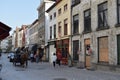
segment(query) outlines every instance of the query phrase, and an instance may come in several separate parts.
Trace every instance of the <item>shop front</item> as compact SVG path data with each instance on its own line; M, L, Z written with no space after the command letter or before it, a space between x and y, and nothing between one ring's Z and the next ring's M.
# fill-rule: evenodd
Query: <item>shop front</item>
M59 50L62 55L62 59L61 60L62 64L67 65L68 63L67 55L69 54L69 39L64 39L60 40L57 40L56 43L56 54Z

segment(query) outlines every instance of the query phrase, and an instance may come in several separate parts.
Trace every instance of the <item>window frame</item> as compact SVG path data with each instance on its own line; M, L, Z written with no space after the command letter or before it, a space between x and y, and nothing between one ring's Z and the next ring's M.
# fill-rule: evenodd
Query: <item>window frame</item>
M50 22L52 19L52 15L50 15Z
M52 26L50 26L50 39L52 39Z
M73 15L73 35L74 34L78 34L79 32L79 14L77 14ZM78 19L76 21L75 18L77 15ZM76 25L74 25L75 24L77 23L78 24L76 28ZM77 30L77 31L76 32L76 30Z
M118 0L117 1L117 24L120 24L120 2L119 4L120 1Z
M61 29L62 31L62 27L61 24L63 23L59 22L58 23L58 36L61 37L62 32Z
M56 38L56 24L54 24L54 38Z
M67 18L65 19L64 20L64 35L68 35L68 18Z
M58 15L61 15L62 11L61 7L59 10L58 8Z
M64 7L64 11L67 11L68 7L68 4L65 4Z
M88 9L84 11L84 33L88 33L91 32L91 9ZM87 23L89 23L88 25ZM86 16L87 15L87 16ZM86 24L87 24L87 25Z
M56 12L54 12L54 18L56 18Z
M97 30L101 30L108 29L109 28L108 23L108 2L106 1L98 5L98 26ZM103 9L104 6L106 6L106 9ZM103 17L103 20L100 20L100 17L102 19ZM102 13L102 18L101 16ZM101 7L103 8L100 8Z
M82 1L80 0L72 0L72 7L73 7L80 3Z

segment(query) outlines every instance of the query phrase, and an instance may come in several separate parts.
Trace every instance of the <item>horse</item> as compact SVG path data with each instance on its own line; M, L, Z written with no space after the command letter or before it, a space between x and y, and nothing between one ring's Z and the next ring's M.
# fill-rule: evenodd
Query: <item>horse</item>
M21 61L21 66L25 67L26 66L27 68L28 64L28 53L23 53L23 55L22 53L20 57Z
M21 50L20 53L17 53L14 58L13 61L13 63L16 67L16 63L20 63L20 66L25 67L26 66L27 68L28 64L28 54L26 50ZM26 65L25 66L25 64L26 64Z

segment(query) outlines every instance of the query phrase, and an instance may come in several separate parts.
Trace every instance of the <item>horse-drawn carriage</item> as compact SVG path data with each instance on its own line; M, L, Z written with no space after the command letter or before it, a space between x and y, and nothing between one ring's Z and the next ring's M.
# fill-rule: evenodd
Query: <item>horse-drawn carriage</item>
M14 58L13 60L13 64L16 66L17 63L21 64L19 65L24 67L25 65L27 68L28 62L28 54L25 48L18 48L15 52Z

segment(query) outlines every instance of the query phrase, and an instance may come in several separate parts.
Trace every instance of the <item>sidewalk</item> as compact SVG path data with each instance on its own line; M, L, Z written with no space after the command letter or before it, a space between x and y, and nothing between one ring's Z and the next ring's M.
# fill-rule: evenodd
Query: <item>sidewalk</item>
M120 73L102 71L96 70L97 71L92 71L84 69L79 69L75 67L70 67L62 65L60 66L57 65L55 68L51 65L53 64L47 63L37 63L39 64L33 63L33 65L30 64L28 68L32 68L32 70L38 70L38 74L43 74L42 76L40 75L41 80L43 79L44 80L120 80ZM34 65L34 69L33 67Z
M3 68L2 66L1 76L3 80L120 80L120 73L109 72L101 71L96 71L98 70L92 71L84 69L79 69L75 67L70 67L62 65L60 66L56 65L55 69L52 64L45 62L41 62L37 63L33 62L34 63L29 62L27 68L23 68L19 66L16 66L16 67L11 63L9 61L6 56L7 55L4 55L1 60L2 60L2 64Z

